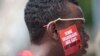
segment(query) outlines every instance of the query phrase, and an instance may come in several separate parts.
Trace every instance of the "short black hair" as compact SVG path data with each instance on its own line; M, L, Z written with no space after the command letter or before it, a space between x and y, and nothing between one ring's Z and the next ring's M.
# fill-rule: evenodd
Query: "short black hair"
M47 24L49 22L63 16L63 14L64 16L66 11L67 11L66 5L67 1L66 3L67 0L29 0L29 1L26 7L25 12L25 21L30 33L31 41L33 42L37 41L38 42L42 37L45 31L45 28L43 26Z
M78 2L78 0L69 0L69 2L71 2L77 5L79 5Z

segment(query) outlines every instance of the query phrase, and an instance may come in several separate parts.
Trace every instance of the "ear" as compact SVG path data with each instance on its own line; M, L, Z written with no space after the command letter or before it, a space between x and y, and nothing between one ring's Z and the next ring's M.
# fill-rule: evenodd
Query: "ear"
M55 40L58 40L58 33L57 35L56 30L55 26L56 28L55 23L52 23L47 26L47 30L48 36Z

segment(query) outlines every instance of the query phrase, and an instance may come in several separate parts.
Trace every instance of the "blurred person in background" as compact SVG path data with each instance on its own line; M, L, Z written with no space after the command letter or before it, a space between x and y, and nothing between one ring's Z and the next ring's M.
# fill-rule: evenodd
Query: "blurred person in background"
M93 14L93 21L94 25L93 23L94 29L93 28L94 40L95 38L94 43L96 56L100 56L100 5L99 7L100 3L99 4L100 0L92 0L92 4L93 8L92 6Z
M20 50L28 49L28 48L30 45L30 41L27 28L25 24L24 17L24 9L26 5L26 2L27 4L28 0L0 0L0 56L16 56L17 52L22 51Z

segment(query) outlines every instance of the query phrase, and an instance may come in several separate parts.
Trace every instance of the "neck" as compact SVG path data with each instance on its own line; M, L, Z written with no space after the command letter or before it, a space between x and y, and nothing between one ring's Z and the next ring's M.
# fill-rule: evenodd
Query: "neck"
M42 39L41 44L37 45L39 44L32 44L31 49L31 50L35 56L64 56L64 54L60 41L56 41L51 39L51 38L47 36L46 38L46 36Z

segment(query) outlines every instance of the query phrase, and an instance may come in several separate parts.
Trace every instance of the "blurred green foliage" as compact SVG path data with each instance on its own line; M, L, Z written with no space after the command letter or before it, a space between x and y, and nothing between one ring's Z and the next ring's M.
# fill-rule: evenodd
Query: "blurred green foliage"
M84 13L84 14L86 21L86 26L92 26L92 13L91 4L91 0L78 0L79 4L81 7Z

